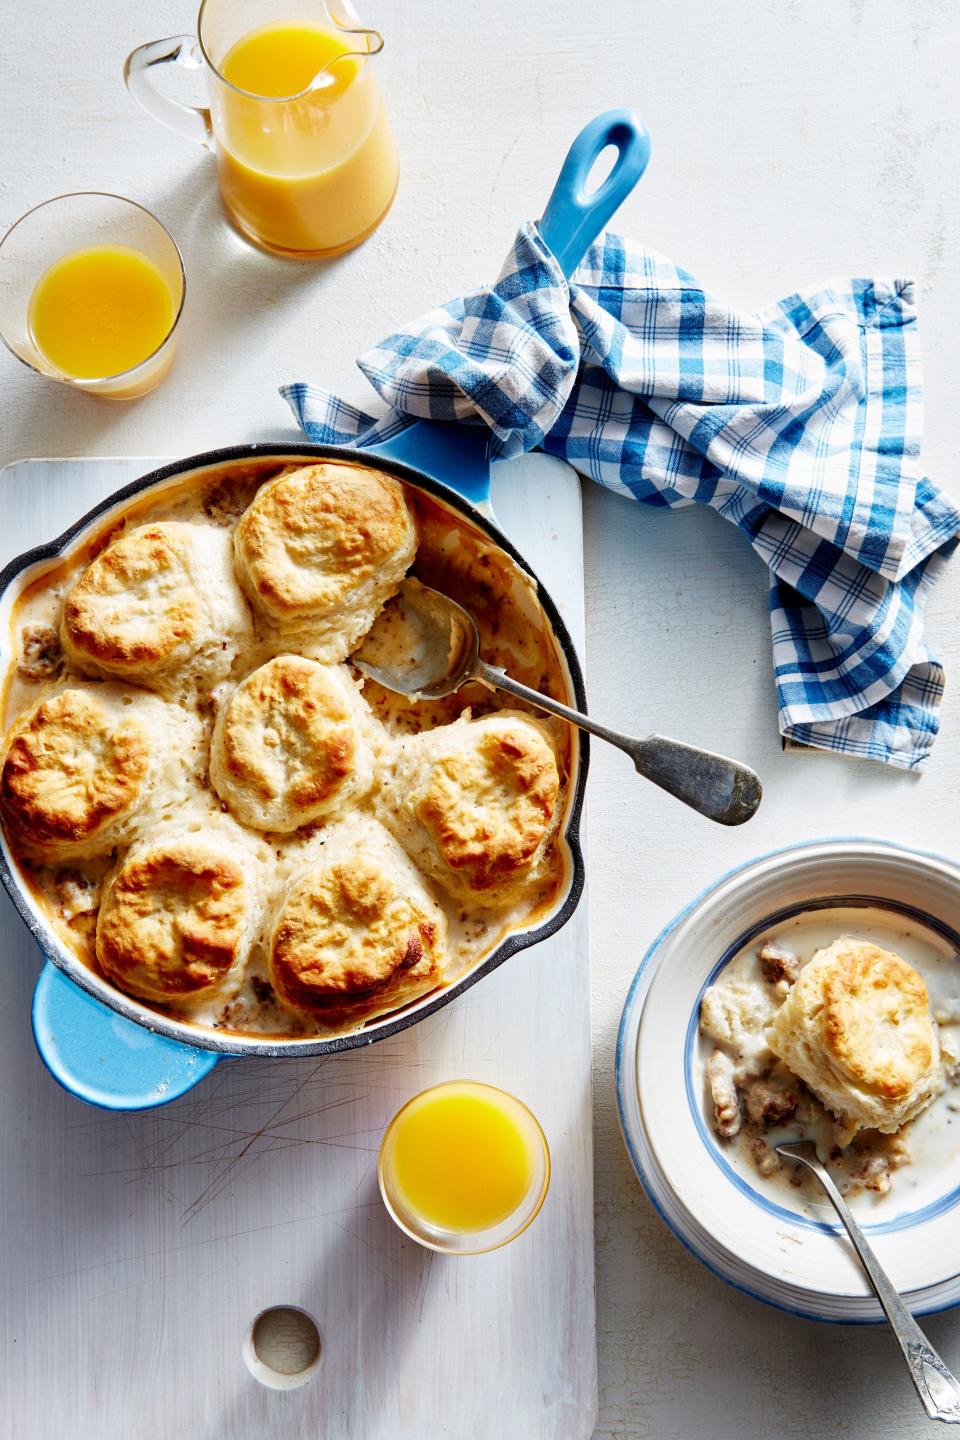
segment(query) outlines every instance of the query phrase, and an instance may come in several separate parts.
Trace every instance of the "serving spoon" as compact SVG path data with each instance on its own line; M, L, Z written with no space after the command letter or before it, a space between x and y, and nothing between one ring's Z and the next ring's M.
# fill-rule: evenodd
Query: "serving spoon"
M818 1159L813 1141L799 1141L775 1146L777 1154L803 1166L816 1177L843 1223L865 1272L892 1329L907 1363L913 1383L929 1417L949 1423L960 1423L960 1384L934 1349L907 1309L826 1168Z
M640 774L706 817L729 826L742 824L754 814L762 798L761 782L753 770L733 760L656 734L639 740L601 724L586 715L523 684L481 659L478 627L470 613L451 598L412 579L406 579L350 660L362 673L392 691L420 699L441 699L471 681L511 694L626 751Z

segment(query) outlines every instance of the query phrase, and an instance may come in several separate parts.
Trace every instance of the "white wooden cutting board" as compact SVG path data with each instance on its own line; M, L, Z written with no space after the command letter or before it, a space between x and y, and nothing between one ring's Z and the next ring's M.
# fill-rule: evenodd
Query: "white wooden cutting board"
M0 897L0 1343L0 1437L4 1440L308 1440L583 1440L592 1433L596 1409L589 979L586 903L557 936L519 955L430 1020L362 1052L305 1061L224 1061L189 1095L161 1110L129 1115L90 1110L58 1088L35 1055L30 1028L30 1003L39 954L5 894ZM376 1149L389 1116L414 1092L451 1076L501 1084L528 1102L545 1128L555 1163L549 1197L536 1223L515 1243L489 1256L456 1259L434 1255L404 1238L381 1208L376 1181ZM499 521L552 592L582 654L584 626L579 481L567 466L538 454L495 467L493 500ZM56 534L102 497L157 462L113 459L20 462L0 472L0 562ZM285 1393L260 1386L245 1367L241 1349L252 1319L265 1307L286 1303L307 1309L320 1325L324 1357L315 1378Z

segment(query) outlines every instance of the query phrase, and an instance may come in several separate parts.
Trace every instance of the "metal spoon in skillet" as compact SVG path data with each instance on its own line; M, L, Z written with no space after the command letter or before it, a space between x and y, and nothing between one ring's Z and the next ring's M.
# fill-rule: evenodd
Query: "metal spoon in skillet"
M949 1423L960 1423L960 1385L910 1314L826 1169L817 1157L815 1145L809 1140L776 1145L778 1155L800 1164L816 1177L843 1223L865 1272L889 1322L909 1368L911 1378L928 1416Z
M720 824L740 825L754 815L762 796L761 782L753 770L727 758L655 734L642 740L618 732L569 707L518 682L502 670L488 664L480 658L478 629L471 615L454 600L409 578L387 605L358 650L349 658L360 671L392 691L423 699L440 699L473 680L495 690L505 691L621 748L629 755L639 773L698 812Z

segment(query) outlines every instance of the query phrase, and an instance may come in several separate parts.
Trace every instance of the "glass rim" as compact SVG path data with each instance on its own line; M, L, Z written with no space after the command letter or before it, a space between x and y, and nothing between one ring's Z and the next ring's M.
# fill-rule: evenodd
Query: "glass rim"
M424 1248L455 1257L492 1253L515 1240L529 1228L542 1208L549 1190L552 1174L552 1159L548 1141L537 1117L526 1103L510 1092L487 1082L465 1078L460 1078L438 1082L424 1089L409 1098L394 1114L385 1130L378 1149L377 1166L378 1185L383 1203L390 1217L402 1232ZM428 1239L412 1229L398 1213L390 1198L384 1178L384 1153L390 1136L398 1120L423 1097L456 1086L466 1086L489 1091L508 1100L522 1111L531 1123L535 1138L539 1143L544 1168L542 1180L535 1202L518 1225L500 1238L469 1248L464 1248ZM492 1226L480 1231L451 1231L450 1235L491 1234L498 1227ZM519 1205L514 1214L522 1213Z
M239 96L266 104L284 104L301 99L314 92L313 82L299 91L283 96L266 96L249 91L229 80L211 57L203 35L203 22L205 13L212 0L201 0L197 18L197 41L204 62L222 84ZM323 71L340 60L348 58L369 59L382 52L385 43L381 32L371 27L357 25L356 27L344 26L331 16L336 30L345 35L365 36L374 43L365 51L349 51L323 66Z
M39 369L12 347L0 329L0 339L7 351L34 373L80 389L98 383L105 384L134 375L158 356L169 342L175 332L184 308L187 286L185 265L180 247L171 232L151 210L139 202L113 192L96 190L62 192L39 202L27 210L8 227L0 238L0 265L3 261L2 248L17 229L40 210L65 200L92 198L108 199L139 210L158 226L170 242L176 255L181 281L181 292L178 306L164 337L158 346L134 366L112 374L78 378Z

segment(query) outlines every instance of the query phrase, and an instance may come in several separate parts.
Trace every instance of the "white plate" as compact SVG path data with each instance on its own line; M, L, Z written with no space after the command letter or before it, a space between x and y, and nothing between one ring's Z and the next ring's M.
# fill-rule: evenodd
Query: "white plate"
M619 1034L616 1066L621 1125L634 1168L654 1204L675 1234L716 1274L755 1297L811 1318L864 1323L882 1316L833 1213L825 1207L785 1198L745 1169L734 1170L706 1121L696 1054L700 995L720 965L774 919L831 900L898 908L946 937L948 953L960 948L960 868L949 860L880 841L839 839L798 846L765 855L724 877L673 920L644 957L627 998ZM861 1216L881 1260L915 1314L928 1313L960 1303L960 1149L942 1165L931 1167L913 1183L898 1186Z

